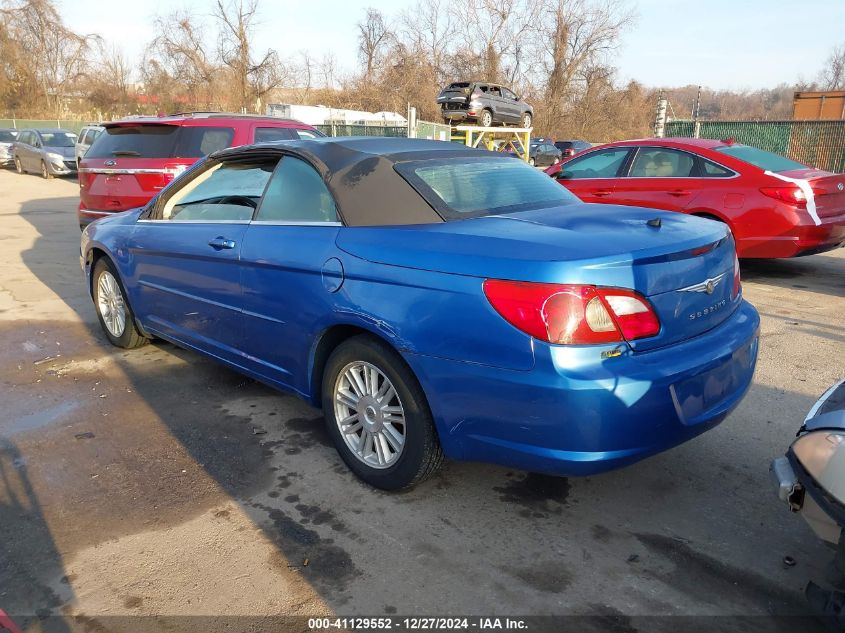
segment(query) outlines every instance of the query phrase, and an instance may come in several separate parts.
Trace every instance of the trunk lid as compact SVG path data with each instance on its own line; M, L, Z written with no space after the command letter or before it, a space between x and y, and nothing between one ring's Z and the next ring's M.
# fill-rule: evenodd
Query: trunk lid
M817 213L820 218L830 218L845 215L845 175L841 174L828 174L810 179L810 184L813 189Z
M740 297L731 299L735 253L733 240L725 225L711 220L632 207L583 204L420 226L349 228L339 231L337 245L352 255L378 263L478 277L564 284L585 284L633 289L649 299L662 324L659 335L630 343L634 350L645 350L672 344L710 330L727 319L739 303ZM660 228L647 225L648 220L660 218ZM712 281L709 294L707 282Z
M779 172L785 177L807 180L813 190L817 213L820 218L827 218L845 215L845 174L838 174L811 168Z
M447 104L456 104L463 105L469 102L472 90L472 84L465 82L458 82L444 88L437 97L437 103L442 105Z

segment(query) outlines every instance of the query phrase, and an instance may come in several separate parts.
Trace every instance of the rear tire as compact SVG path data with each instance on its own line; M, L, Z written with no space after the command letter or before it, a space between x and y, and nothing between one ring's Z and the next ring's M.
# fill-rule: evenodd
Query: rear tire
M150 341L140 333L135 324L134 315L129 305L126 294L119 277L113 265L105 256L96 262L92 275L92 295L99 322L106 336L113 345L126 349L136 348L146 344Z
M484 109L479 118L479 123L481 127L491 127L493 124L493 116L490 110Z
M536 162L534 157L530 157L528 162L531 166L535 166L535 164Z
M24 171L21 163L19 158L15 156L14 161L15 169L18 174L24 174Z
M373 487L392 491L411 487L431 476L442 464L443 454L424 393L412 371L398 354L384 343L370 336L362 335L348 339L334 350L327 361L323 374L322 391L322 407L327 429L341 458L358 477Z
M42 178L47 179L51 179L52 175L49 171L45 162L42 159L41 164L41 174Z

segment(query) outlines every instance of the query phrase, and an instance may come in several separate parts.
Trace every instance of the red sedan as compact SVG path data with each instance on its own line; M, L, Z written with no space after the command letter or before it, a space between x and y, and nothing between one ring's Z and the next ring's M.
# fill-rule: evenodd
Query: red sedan
M728 140L673 138L626 141L602 145L549 168L545 171L584 201L657 208L713 218L729 225L736 240L738 255L744 258L781 258L819 253L845 245L845 175L818 170L775 154Z

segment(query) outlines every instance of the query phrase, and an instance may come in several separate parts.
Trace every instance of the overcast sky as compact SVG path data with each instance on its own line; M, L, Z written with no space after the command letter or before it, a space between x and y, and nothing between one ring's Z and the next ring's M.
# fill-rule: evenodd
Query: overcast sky
M700 84L711 88L752 89L814 78L833 45L845 44L845 0L628 0L639 18L623 37L616 62L622 80L633 79L654 87ZM377 7L389 15L401 7L414 4L412 0L261 0L256 43L260 49L271 47L287 58L305 48L318 60L325 52L333 52L344 70L355 68L356 24L367 6ZM214 0L141 0L135 8L128 8L126 4L101 0L57 0L65 21L77 31L100 34L108 40L119 43L132 59L138 58L146 43L153 38L152 16L184 6L203 16L210 16Z

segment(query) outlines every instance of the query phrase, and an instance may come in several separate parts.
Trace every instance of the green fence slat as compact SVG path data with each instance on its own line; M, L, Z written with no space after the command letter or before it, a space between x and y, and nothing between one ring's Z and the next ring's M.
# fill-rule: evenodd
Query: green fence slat
M821 121L698 121L699 137L718 140L732 138L738 142L776 153L823 170L840 173L845 171L845 120L823 120ZM696 122L687 120L677 120L666 123L666 137L692 137L695 133Z

